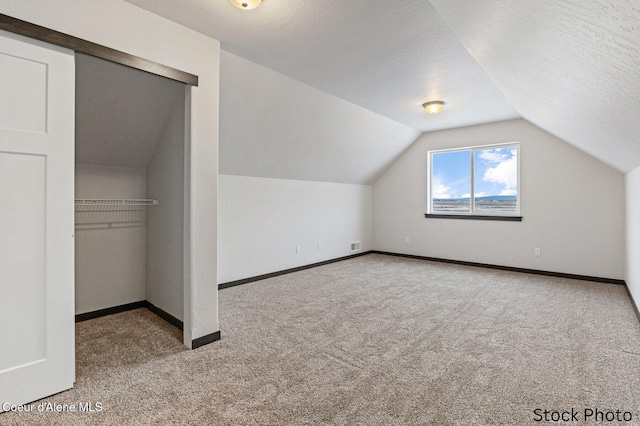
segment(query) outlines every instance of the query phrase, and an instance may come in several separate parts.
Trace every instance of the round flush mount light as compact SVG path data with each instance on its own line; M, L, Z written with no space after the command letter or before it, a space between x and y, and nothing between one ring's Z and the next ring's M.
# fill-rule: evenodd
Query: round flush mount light
M261 3L262 0L230 0L232 4L241 9L245 10L249 10L257 8Z
M428 114L436 114L442 111L444 103L446 102L440 101L431 101L423 104L422 106Z

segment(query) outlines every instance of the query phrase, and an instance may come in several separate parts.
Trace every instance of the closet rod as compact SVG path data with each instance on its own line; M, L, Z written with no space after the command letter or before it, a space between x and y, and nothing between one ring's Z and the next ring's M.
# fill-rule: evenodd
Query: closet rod
M106 205L110 206L127 205L125 206L134 205L139 205L143 206L150 205L158 205L158 199L76 199L75 202L76 206L81 206L85 205L90 206L95 206Z

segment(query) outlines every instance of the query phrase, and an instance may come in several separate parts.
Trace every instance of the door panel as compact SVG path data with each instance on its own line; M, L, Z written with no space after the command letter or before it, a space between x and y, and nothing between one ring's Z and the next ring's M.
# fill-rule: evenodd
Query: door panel
M5 53L0 53L0 69L7 70L12 70L12 79L0 79L0 93L10 99L23 99L24 101L11 103L7 102L0 103L0 127L26 131L39 132L44 133L46 128L47 64L9 55Z
M45 238L45 157L39 156L0 152L0 182L20 181L21 191L15 191L12 185L0 185L0 198L5 206L23 206L19 209L4 208L0 225L0 234L3 238L0 247L0 277L13 277L3 281L2 291L7 301L11 301L11 306L19 306L21 309L7 309L8 313L13 310L13 317L5 319L12 326L0 328L0 341L7 345L0 358L0 371L16 368L23 365L43 360L46 356L45 345L45 257L46 253Z
M73 241L74 102L75 69L74 52L6 32L0 31L0 290L0 402L23 404L71 388L75 379Z

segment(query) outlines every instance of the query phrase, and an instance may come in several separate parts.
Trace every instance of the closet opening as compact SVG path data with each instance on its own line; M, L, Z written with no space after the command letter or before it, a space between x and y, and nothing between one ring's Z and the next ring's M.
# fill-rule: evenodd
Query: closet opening
M191 87L179 82L80 53L76 53L75 233L75 296L76 322L136 308L146 308L182 330L184 318L185 264L185 208L188 195L188 165L186 153L190 147L185 127L189 120L186 102Z

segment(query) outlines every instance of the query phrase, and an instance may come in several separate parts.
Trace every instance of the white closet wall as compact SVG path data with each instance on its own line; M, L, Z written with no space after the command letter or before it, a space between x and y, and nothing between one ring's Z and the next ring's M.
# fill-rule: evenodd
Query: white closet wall
M97 207L78 207L75 214L76 224L75 236L76 314L83 313L143 300L145 299L146 244L145 207L128 207L124 209ZM145 169L76 164L75 180L75 199L88 198L147 198L147 173Z
M148 208L147 225L147 255L146 300L177 318L183 321L183 283L184 195L185 182L184 177L184 123L185 111L183 99L178 99L165 126L148 169L148 191L149 197L160 200L158 206Z

